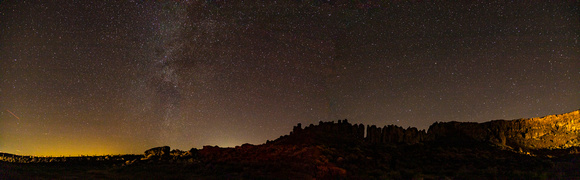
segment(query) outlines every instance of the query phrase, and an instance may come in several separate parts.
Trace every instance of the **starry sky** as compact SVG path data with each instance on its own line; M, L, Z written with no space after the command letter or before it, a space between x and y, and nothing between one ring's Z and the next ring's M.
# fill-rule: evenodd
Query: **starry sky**
M88 155L141 153L148 148L165 145L184 150L205 145L234 146L245 143L260 144L286 134L298 123L305 125L348 118L351 123L409 126L426 129L435 121L460 121L481 122L498 119L528 118L569 112L580 108L580 52L578 41L580 34L580 12L577 1L542 3L509 3L505 2L473 3L350 1L258 1L254 2L192 1L130 1L112 2L90 1L0 1L0 151L25 155Z

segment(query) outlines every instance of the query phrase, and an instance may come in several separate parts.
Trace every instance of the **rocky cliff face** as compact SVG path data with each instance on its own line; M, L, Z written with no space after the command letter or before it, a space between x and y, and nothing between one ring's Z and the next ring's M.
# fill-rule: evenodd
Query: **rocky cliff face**
M296 148L307 148L316 147L315 150L309 149L306 154L318 154L322 147L332 147L348 149L354 147L374 147L374 145L390 145L381 147L393 147L409 145L429 146L434 145L443 147L468 144L481 144L485 146L492 144L510 149L528 152L546 150L563 150L573 147L575 154L580 146L580 110L558 115L554 115L538 118L510 120L496 120L482 123L466 122L438 122L431 125L427 132L413 127L405 128L393 125L378 127L374 125L352 124L345 120L339 120L338 123L332 122L321 122L317 125L311 124L303 129L301 123L294 127L290 135L283 136L273 141L269 141L264 145L257 146L246 144L240 147L223 149L216 146L205 146L200 151L194 148L188 152L176 150L171 151L169 146L153 148L145 151L145 157L141 160L162 160L177 159L185 157L202 157L206 159L222 159L232 152L242 152L244 157L251 157L258 159L270 160L275 159L282 151L285 157L294 157L293 153ZM258 148L258 152L274 153L270 155L261 155L255 152ZM260 148L268 147L268 150L259 150ZM281 150L287 147L291 150Z
M284 136L277 140L278 143L287 143L296 144L316 142L352 142L376 144L415 144L425 142L435 142L439 141L452 142L477 142L490 143L517 150L520 149L526 150L547 149L564 149L576 146L580 146L580 110L558 115L554 115L538 118L510 120L496 120L482 123L468 122L436 122L429 127L428 132L412 127L405 129L401 127L393 125L380 127L358 124L351 124L346 120L338 121L338 123L330 122L321 122L317 125L309 125L303 129L300 123L295 126L289 136Z
M365 126L362 124L351 124L346 120L339 120L338 123L330 122L321 122L317 125L310 125L302 129L301 123L295 126L289 136L283 136L274 142L282 143L299 144L314 142L352 142L378 144L415 144L425 140L426 138L426 131L411 127L405 129L401 127L393 125L385 126L381 128L374 125L366 127L366 137L365 134Z
M483 142L488 142L517 149L563 149L576 146L580 146L580 110L558 115L551 115L538 118L509 120L498 120L482 123L465 123L455 122L435 123L429 127L427 140L456 139L467 140L471 140Z
M385 126L381 128L374 125L370 126L367 126L367 132L366 141L372 143L394 143L415 144L425 140L426 134L424 130L419 131L417 128L411 127L405 129L401 127L393 125Z

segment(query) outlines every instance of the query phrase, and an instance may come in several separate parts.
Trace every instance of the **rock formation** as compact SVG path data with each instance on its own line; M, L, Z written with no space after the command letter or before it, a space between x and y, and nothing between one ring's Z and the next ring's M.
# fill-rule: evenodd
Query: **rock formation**
M330 122L321 122L317 125L310 125L303 129L301 124L294 126L293 130L290 134L290 138L295 137L294 143L298 143L312 139L338 139L345 138L362 142L374 144L415 144L425 142L432 142L441 141L461 143L462 142L481 142L495 144L499 146L515 149L525 149L529 150L538 149L563 149L576 146L580 146L580 110L558 115L554 115L538 118L510 120L498 120L481 123L469 122L436 122L429 127L428 132L412 127L405 129L401 127L393 125L378 127L375 125L366 125L366 136L364 136L365 130L365 126L361 124L351 124L346 120L339 120L338 123Z
M165 159L169 157L170 157L170 147L168 146L163 146L161 147L156 147L145 151L144 156L145 154L145 159Z
M482 123L463 123L457 122L435 123L429 127L428 134L428 139L431 140L455 138L461 138L464 140L471 140L483 142L487 142L516 149L518 148L527 149L563 149L575 146L580 146L580 109L572 112L559 115L551 115L539 118L524 119L510 120L512 121L502 120L498 120Z
M293 131L290 134L290 140L294 137L304 137L302 138L297 138L306 141L313 138L323 139L327 138L336 139L342 139L344 138L361 142L365 142L373 144L383 143L392 144L415 144L421 142L425 139L426 135L424 130L419 131L417 128L411 128L405 129L401 127L393 125L385 126L381 128L374 125L366 127L366 137L365 134L365 126L362 124L350 124L347 119L343 120L339 120L337 124L333 121L329 122L321 122L317 125L310 124L310 125L303 129L300 123L296 126L293 127ZM322 136L325 138L320 138ZM283 139L286 140L289 138Z
M396 144L400 143L409 144L415 144L423 141L426 135L424 130L419 131L417 128L411 127L404 129L401 127L393 125L385 126L382 128L377 127L374 125L370 126L367 126L367 132L366 141L372 143L383 143Z

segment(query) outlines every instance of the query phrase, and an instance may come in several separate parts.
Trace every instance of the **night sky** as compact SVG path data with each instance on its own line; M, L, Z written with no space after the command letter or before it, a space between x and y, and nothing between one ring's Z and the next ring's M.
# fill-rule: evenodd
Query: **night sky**
M283 2L236 3L217 1L162 2L130 2L57 1L37 2L7 1L0 4L0 151L24 155L86 155L140 153L149 148L164 145L183 150L206 145L235 146L245 143L260 144L289 133L298 122L305 125L348 118L349 122L382 126L391 124L422 129L437 121L464 121L481 122L499 119L529 118L569 112L580 108L580 49L578 43L580 32L580 11L577 1L550 3L383 3L355 1L303 2L287 0Z

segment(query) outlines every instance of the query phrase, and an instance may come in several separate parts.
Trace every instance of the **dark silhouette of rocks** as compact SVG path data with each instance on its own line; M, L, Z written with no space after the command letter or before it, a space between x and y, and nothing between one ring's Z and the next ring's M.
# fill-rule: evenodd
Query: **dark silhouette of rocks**
M169 154L171 157L176 158L188 157L192 155L189 151L184 151L177 149L173 149L175 150L171 150Z
M311 124L303 129L300 123L296 126L295 125L289 135L282 136L278 139L274 141L269 141L266 143L289 144L309 144L317 142L328 143L333 141L344 140L351 142L355 142L364 141L364 127L361 123L360 125L354 124L356 125L351 124L346 120L339 120L337 124L334 121L330 122L324 122L320 121L318 125Z
M338 120L338 124L333 121L329 122L321 122L317 125L311 124L303 129L300 123L296 126L294 126L292 131L289 136L283 136L275 141L290 142L293 144L308 143L317 140L323 139L324 141L329 140L344 141L344 140L362 143L368 143L377 144L381 143L386 144L413 144L418 143L424 140L426 134L424 130L419 131L417 128L409 128L405 129L401 127L393 125L385 126L381 128L374 125L366 127L366 137L365 134L365 126L362 124L350 124L347 119L343 120Z
M292 131L289 136L283 136L275 141L292 144L309 143L322 139L326 141L330 140L346 142L346 141L363 143L378 144L406 144L410 145L420 143L441 141L459 143L465 142L482 143L489 143L515 150L560 149L564 149L576 146L580 146L580 110L558 115L554 115L538 118L510 120L498 120L481 123L469 122L436 122L429 127L428 132L412 127L405 129L401 127L394 125L383 126L382 128L375 125L369 125L365 126L361 124L351 124L346 120L339 120L338 123L330 122L321 122L317 125L310 125L302 130L301 124L294 126ZM366 129L366 136L363 135Z
M337 139L350 139L362 143L364 142L374 144L414 144L419 143L425 140L426 134L424 130L418 130L417 128L411 127L405 129L401 127L393 125L385 126L381 128L374 125L371 126L367 125L366 130L366 137L365 134L365 126L362 124L350 124L347 119L343 120L339 120L337 124L333 121L329 122L321 122L317 125L310 125L302 130L300 122L297 126L292 127L294 131L290 132L290 137L282 136L281 141L301 141L299 140L289 140L291 139L302 138L303 142L307 142L320 137L325 137ZM301 142L293 142L297 144Z
M367 134L366 138L367 142L374 143L378 143L397 144L401 143L410 144L415 144L423 141L426 135L424 130L419 131L417 128L411 127L405 129L401 127L393 125L385 126L381 128L374 125L370 126L367 126Z
M156 147L145 151L144 156L145 154L145 159L166 159L170 157L170 147L168 146L164 146L160 147Z

